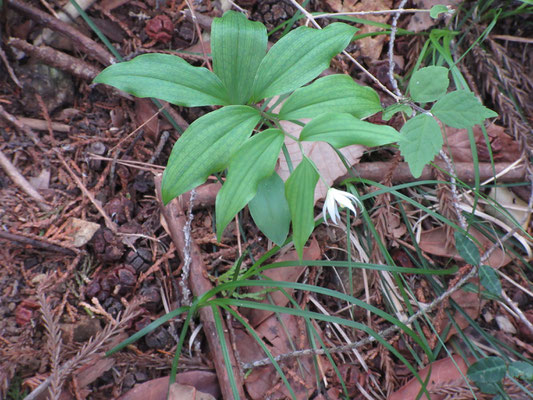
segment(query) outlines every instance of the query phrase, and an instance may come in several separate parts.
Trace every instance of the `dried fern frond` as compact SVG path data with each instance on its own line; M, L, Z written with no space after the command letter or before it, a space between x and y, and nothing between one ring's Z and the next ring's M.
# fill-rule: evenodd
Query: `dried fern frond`
M70 375L80 367L90 362L98 353L102 352L103 348L111 342L116 336L124 331L129 324L140 312L138 300L127 305L123 313L119 314L114 322L109 323L103 330L99 332L80 348L76 354L69 360L65 362L55 369L49 377L38 387L26 397L26 400L32 400L37 398L42 392L48 388L54 380L64 381Z

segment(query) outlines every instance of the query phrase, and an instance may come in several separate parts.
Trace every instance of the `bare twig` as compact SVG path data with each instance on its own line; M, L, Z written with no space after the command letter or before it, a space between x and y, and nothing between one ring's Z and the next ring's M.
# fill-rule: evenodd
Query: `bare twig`
M71 248L48 242L48 241L39 240L23 236L19 234L15 234L7 232L0 230L0 238L3 239L28 245L38 248L46 250L64 254L72 256L76 255L76 250Z
M407 2L407 0L402 0L395 13L393 19L391 26L391 30L388 53L389 63L389 79L395 93L399 98L403 97L399 89L397 81L394 76L394 72L395 62L393 57L395 40L397 29L397 24L402 10Z
M104 219L106 225L113 233L117 233L118 230L116 225L111 219L102 207L96 200L92 193L88 190L78 176L72 170L58 150L56 154L62 163L65 167L67 171L75 181L80 190L87 196Z
M45 199L41 196L11 162L4 154L0 149L0 165L17 186L37 202L38 206L44 211L50 211L51 207L47 204Z
M7 0L6 3L11 7L18 11L23 13L38 23L47 26L47 27L64 35L74 42L88 56L96 59L106 66L115 63L114 57L102 46L80 32L68 24L30 5L26 2L18 0Z
M92 81L100 71L99 69L88 63L82 60L47 46L35 46L21 39L15 38L9 38L8 44L54 67L65 71L77 77L85 80Z

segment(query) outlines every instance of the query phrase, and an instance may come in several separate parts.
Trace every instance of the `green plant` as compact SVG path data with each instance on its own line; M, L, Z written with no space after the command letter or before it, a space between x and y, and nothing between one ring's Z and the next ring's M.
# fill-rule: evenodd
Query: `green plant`
M163 176L162 197L165 203L205 182L209 175L227 169L226 179L216 199L217 235L219 240L226 226L239 211L251 202L252 216L260 229L277 244L282 244L287 237L289 224L292 220L293 242L301 258L304 245L314 229L313 194L321 172L306 154L284 185L276 178L275 165L286 138L298 141L323 141L338 149L355 143L373 147L397 142L414 176L419 176L424 166L432 160L442 147L442 135L436 117L446 124L460 128L471 127L496 114L480 104L471 91L459 90L446 94L449 85L448 70L443 67L425 67L414 73L409 86L411 99L420 104L435 102L430 113L413 103L420 113L409 120L399 132L389 126L372 124L361 120L382 110L377 93L371 88L358 85L347 75L329 75L303 87L327 68L331 59L348 45L357 29L344 23L334 23L321 30L300 27L287 34L267 52L267 31L261 23L249 21L240 13L229 11L212 23L212 42L213 72L201 67L192 66L177 56L158 54L141 55L130 61L109 66L94 81L108 84L139 97L155 97L183 106L223 106L194 121L176 143ZM303 128L298 139L290 135L280 125L281 120L297 120L312 118ZM290 94L277 114L267 107L271 97ZM267 203L267 196L274 196L281 212L257 206ZM389 114L402 110L397 107L384 111ZM273 226L272 219L279 222Z

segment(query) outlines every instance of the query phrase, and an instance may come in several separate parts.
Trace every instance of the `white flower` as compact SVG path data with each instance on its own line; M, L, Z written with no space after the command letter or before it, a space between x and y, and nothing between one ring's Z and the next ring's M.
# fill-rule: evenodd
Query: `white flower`
M333 223L337 225L337 220L340 220L340 215L337 207L337 203L341 207L350 209L354 215L358 215L354 205L360 207L361 203L353 194L333 188L329 188L327 194L323 207L323 214L324 220L327 225L327 214L329 214Z

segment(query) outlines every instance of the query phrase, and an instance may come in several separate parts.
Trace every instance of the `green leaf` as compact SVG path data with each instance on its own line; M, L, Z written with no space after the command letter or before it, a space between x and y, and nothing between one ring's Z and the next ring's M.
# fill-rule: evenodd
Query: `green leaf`
M454 234L456 247L458 254L464 259L466 263L476 266L480 264L481 260L479 250L476 244L465 234L461 232L457 231Z
M382 112L382 119L385 121L389 121L395 113L400 112L406 113L408 117L412 115L412 108L409 106L405 104L396 103L389 106Z
M338 112L348 113L358 118L363 118L374 114L382 110L378 94L370 87L362 86L354 82L352 78L347 75L336 74L324 77L305 87L296 90L285 102L281 108L279 118L284 120L307 118L313 118L323 113Z
M268 129L247 140L232 157L229 164L227 177L225 182L217 195L215 207L216 211L216 226L217 236L219 241L226 226L239 211L255 196L259 182L273 173L284 139L283 133L278 129Z
M412 99L417 102L422 103L432 102L441 98L445 95L449 85L448 69L440 66L430 66L417 70L413 75L409 84L409 91Z
M323 141L328 143L337 148L341 148L349 145L358 144L373 147L392 143L401 139L401 135L392 127L385 125L379 125L360 120L349 114L343 113L330 113L328 114L322 114L305 125L300 135L300 141Z
M501 283L497 274L491 266L485 265L481 265L479 271L479 276L481 285L490 293L496 296L500 296L502 288Z
M207 114L198 119L191 124L179 139L174 146L162 178L162 199L165 204L182 193L186 192L203 183L211 173L222 171L226 167L231 157L249 136L261 117L256 109L246 106L236 105L225 107Z
M251 96L254 79L258 68L267 51L267 32L265 27L262 23L249 21L242 13L227 11L222 18L215 18L212 23L211 46L213 61L213 69L216 74L226 86L231 104L246 104Z
M250 201L248 205L252 218L260 230L273 242L280 246L284 243L288 235L291 218L288 204L285 195L285 187L283 181L275 171L271 176L264 179L259 183L255 197Z
M403 135L399 142L400 151L409 165L410 171L415 178L419 178L425 165L432 161L442 148L443 142L442 135L439 124L431 117L425 114L420 114L406 122L400 131Z
M94 79L94 83L103 83L111 86L140 98L152 97L164 100L173 104L187 107L213 105L228 105L229 101L225 87L217 76L205 68L192 66L178 56L154 53L141 55L129 61L115 64L106 68Z
M490 356L480 360L471 365L468 370L467 374L468 378L477 383L496 383L501 381L505 377L506 371L506 365L503 359L499 357L494 356Z
M434 5L430 10L430 17L434 19L438 18L439 15L443 13L447 13L450 11L447 6L443 5Z
M253 92L253 98L256 102L265 98L290 92L298 88L316 77L329 66L332 57L341 52L350 42L357 29L343 23L333 23L321 30L304 27L300 27L290 32L276 43L262 60L256 75Z
M314 229L314 190L319 178L318 174L314 167L305 156L300 163L292 173L285 183L285 192L292 220L293 238L294 245L301 260L303 256L303 248Z
M508 371L510 376L519 378L528 381L533 382L533 366L531 363L523 361L515 361L509 365Z
M477 124L481 124L487 118L497 117L498 114L482 105L473 93L465 90L458 90L447 94L433 105L431 112L445 124L455 128L462 129L470 128Z

